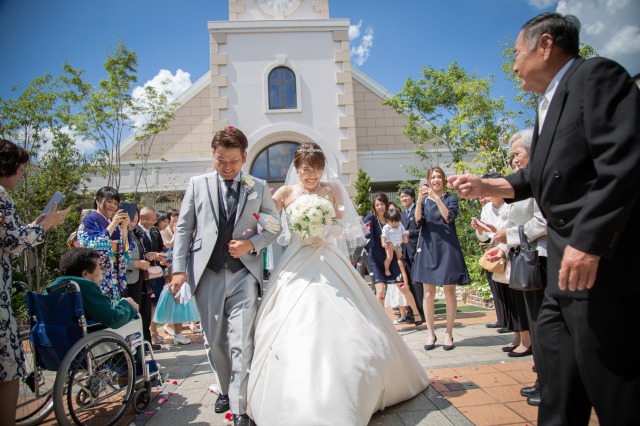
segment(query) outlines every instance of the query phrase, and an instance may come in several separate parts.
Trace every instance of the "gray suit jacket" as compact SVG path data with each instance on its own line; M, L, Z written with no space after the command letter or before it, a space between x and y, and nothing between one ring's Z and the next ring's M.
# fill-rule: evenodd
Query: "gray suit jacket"
M219 234L218 219L220 213L218 176L217 171L191 178L183 199L176 228L173 253L173 272L187 272L192 292L194 293L211 256ZM253 243L256 253L249 252L240 258L243 264L262 286L263 274L263 258L261 251L276 239L277 235L263 230L259 235L257 221L252 214L262 212L277 218L278 214L268 186L265 181L242 173L240 177L252 181L253 186L244 182L241 186L233 238L240 240L249 240Z

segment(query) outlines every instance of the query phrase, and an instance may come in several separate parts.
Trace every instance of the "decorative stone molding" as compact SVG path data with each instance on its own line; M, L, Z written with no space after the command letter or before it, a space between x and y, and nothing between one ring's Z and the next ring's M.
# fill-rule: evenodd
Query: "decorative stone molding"
M339 128L344 131L346 138L340 139L340 148L341 152L345 153L348 160L341 163L341 173L349 175L349 183L347 186L347 190L350 196L354 196L356 191L353 186L357 177L358 166L357 155L356 121L354 104L352 70L350 58L350 50L348 32L347 30L334 30L332 33L334 42L339 46L339 50L334 52L334 60L336 64L341 65L341 70L336 73L336 84L342 85L342 92L337 95L337 104L345 109L345 114L339 117ZM326 6L328 19L328 0L320 0L313 3L317 11Z
M227 43L227 34L223 32L210 32L210 48L211 78L210 85L211 107L211 135L229 125L228 120L223 120L221 112L228 109L228 99L221 96L221 89L228 87L228 76L222 73L221 68L227 65L227 53L220 53L220 46ZM230 11L232 4L241 5L243 9L245 4L237 4L234 0L230 0Z
M236 0L229 0L229 21L238 21L239 15L245 13L245 5L243 2Z
M315 0L313 4L314 8L315 11L320 13L321 15L321 19L329 19L329 7L328 0Z

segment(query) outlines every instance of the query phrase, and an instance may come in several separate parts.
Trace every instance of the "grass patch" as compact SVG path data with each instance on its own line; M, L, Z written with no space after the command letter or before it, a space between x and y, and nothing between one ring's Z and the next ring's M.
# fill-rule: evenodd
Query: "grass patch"
M484 311L491 311L491 309L473 305L462 305L458 304L457 311L459 313L471 312ZM434 303L435 305L434 313L437 315L446 313L446 306L445 299L436 299Z

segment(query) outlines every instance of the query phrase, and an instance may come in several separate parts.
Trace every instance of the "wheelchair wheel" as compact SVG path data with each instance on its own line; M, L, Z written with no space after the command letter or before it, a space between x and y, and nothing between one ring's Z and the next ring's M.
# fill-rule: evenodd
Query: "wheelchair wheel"
M133 404L133 407L136 413L141 413L145 411L149 406L151 402L151 394L150 390L144 387L135 392Z
M40 369L36 364L35 353L33 346L29 339L30 333L30 329L20 330L20 338L25 358L25 374L20 380L19 387L18 402L16 412L16 425L23 426L29 426L41 423L53 410L53 390L56 374L55 372Z
M85 336L72 347L62 361L56 377L53 395L56 418L61 425L75 424L80 425L114 425L126 412L131 401L135 383L135 362L128 343L115 333L108 331L99 331Z

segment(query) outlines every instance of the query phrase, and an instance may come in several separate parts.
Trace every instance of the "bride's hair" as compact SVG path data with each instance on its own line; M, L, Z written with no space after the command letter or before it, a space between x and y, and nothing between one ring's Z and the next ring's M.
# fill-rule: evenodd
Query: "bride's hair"
M326 160L323 152L319 145L313 142L302 142L294 154L293 164L295 168L298 169L302 167L303 163L315 168L319 168L324 169Z

